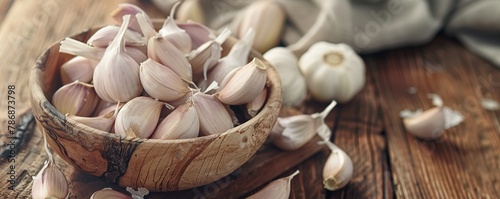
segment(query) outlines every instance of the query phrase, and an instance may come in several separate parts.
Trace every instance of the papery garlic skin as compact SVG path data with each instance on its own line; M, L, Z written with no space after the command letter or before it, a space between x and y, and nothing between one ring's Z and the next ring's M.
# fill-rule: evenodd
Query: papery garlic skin
M290 106L297 106L302 103L305 99L307 95L307 87L305 79L300 70L299 67L297 58L293 52L287 48L281 47L276 47L267 51L263 56L277 71L280 77L282 85L283 104Z
M104 100L111 102L126 102L140 95L143 89L139 77L139 64L125 52L125 42L123 38L131 16L128 15L124 17L124 21L117 36L107 48L101 60L97 65L94 72L93 79L97 94Z
M246 199L288 199L290 194L291 186L291 181L294 177L300 173L299 170L298 170L289 176L282 178L281 178L270 183L260 191L249 197Z
M115 126L114 124L115 133L123 137L136 137L145 139L150 137L158 123L162 106L165 104L152 98L140 96L133 99L126 103L118 113L116 117Z
M59 198L66 198L69 194L69 190L68 183L62 171L56 166L55 162L51 159L51 155L49 155L49 161L46 162L44 166L39 172L33 179L32 193L31 194L34 199Z
M365 65L362 59L346 44L336 44L325 42L318 42L311 46L308 51L303 54L299 60L299 66L305 78L309 90L313 98L322 101L327 101L336 100L340 102L346 102L352 99L365 85Z
M186 33L186 31L178 27L172 17L168 17L165 21L162 28L159 31L163 38L167 40L179 50L185 54L189 54L192 48L192 44L190 36Z

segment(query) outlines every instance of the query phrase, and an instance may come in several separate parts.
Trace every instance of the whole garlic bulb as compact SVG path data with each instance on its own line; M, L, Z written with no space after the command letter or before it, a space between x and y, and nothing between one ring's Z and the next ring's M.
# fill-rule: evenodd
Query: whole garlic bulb
M287 48L281 47L275 47L266 52L263 56L278 72L282 83L282 88L283 104L289 106L296 106L303 102L306 97L307 93L306 81L301 72L298 65L298 59L292 51Z
M362 59L346 44L336 44L325 42L318 42L311 46L299 59L299 66L305 77L311 95L316 99L322 101L327 101L336 100L340 102L346 102L352 99L363 87L365 83L365 65Z

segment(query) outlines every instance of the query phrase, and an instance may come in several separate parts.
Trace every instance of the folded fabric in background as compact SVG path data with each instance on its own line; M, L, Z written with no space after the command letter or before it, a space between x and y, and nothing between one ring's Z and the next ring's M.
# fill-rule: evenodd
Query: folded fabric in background
M500 68L500 1L494 0L353 0L275 0L282 5L286 13L286 22L282 38L283 43L299 55L306 51L313 43L320 41L327 41L337 43L346 43L350 45L359 53L369 53L406 46L415 46L427 43L442 29L447 34L455 37L471 50ZM237 26L237 19L243 14L245 9L253 0L201 0L200 4L204 12L205 24L211 28L218 29ZM163 11L168 12L176 1L172 0L153 0Z

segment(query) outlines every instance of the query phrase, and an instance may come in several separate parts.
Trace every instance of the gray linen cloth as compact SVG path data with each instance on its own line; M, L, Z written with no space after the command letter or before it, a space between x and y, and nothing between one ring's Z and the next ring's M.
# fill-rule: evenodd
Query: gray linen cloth
M285 45L299 55L306 51L313 44L318 41L327 41L337 43L347 43L360 53L368 53L405 46L418 46L428 42L441 30L459 40L469 49L500 68L500 0L274 0L281 3L287 14L287 22L285 26L282 40ZM224 27L235 27L234 20L240 16L247 5L255 0L200 0L205 14L206 25L214 29L220 29ZM176 0L153 0L161 10L168 12Z

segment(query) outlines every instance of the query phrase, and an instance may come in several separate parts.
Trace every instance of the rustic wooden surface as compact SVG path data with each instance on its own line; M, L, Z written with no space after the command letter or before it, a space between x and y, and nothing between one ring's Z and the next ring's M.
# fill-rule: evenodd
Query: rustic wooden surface
M500 70L466 50L457 42L445 36L441 36L424 46L394 50L364 57L367 68L367 85L350 103L339 105L326 120L334 135L334 142L351 156L354 164L354 175L350 184L340 191L330 192L323 189L321 182L322 166L328 155L328 150L323 150L294 167L286 165L284 161L274 162L266 158L254 158L248 163L260 168L258 172L249 173L244 167L228 179L198 190L202 195L223 197L225 189L241 195L252 193L239 193L238 190L248 189L244 183L233 183L239 176L244 181L253 182L262 180L266 175L275 178L285 176L298 169L302 172L292 182L292 198L499 198L500 192L500 111L487 111L481 107L480 100L486 97L500 101ZM36 59L46 47L68 35L74 34L88 28L110 23L109 12L122 2L138 3L152 15L158 17L163 16L149 4L132 0L82 1L49 0L45 1L22 0L0 0L0 86L0 95L7 99L7 85L16 85L16 114L18 118L29 109L28 74ZM431 108L431 101L426 97L427 93L437 93L443 98L445 105L461 112L466 120L458 126L448 130L442 138L434 141L421 141L406 133L399 117L399 111L403 109ZM9 190L7 181L10 164L5 157L0 160L0 197L5 198L29 198L32 183L31 176L35 175L47 157L42 148L43 141L39 132L28 132L26 142L16 149L15 175L17 183L13 191ZM75 170L60 159L55 160L72 181L71 188L76 194L72 198L86 198L99 187L110 186L101 180ZM7 130L7 100L0 100L1 145L5 145ZM309 100L302 109L306 114L318 111L327 105ZM271 146L267 146L260 153L264 157L273 157L277 150ZM273 169L285 167L286 173L272 173ZM418 93L408 94L408 87L414 87ZM162 198L157 193L150 198Z

